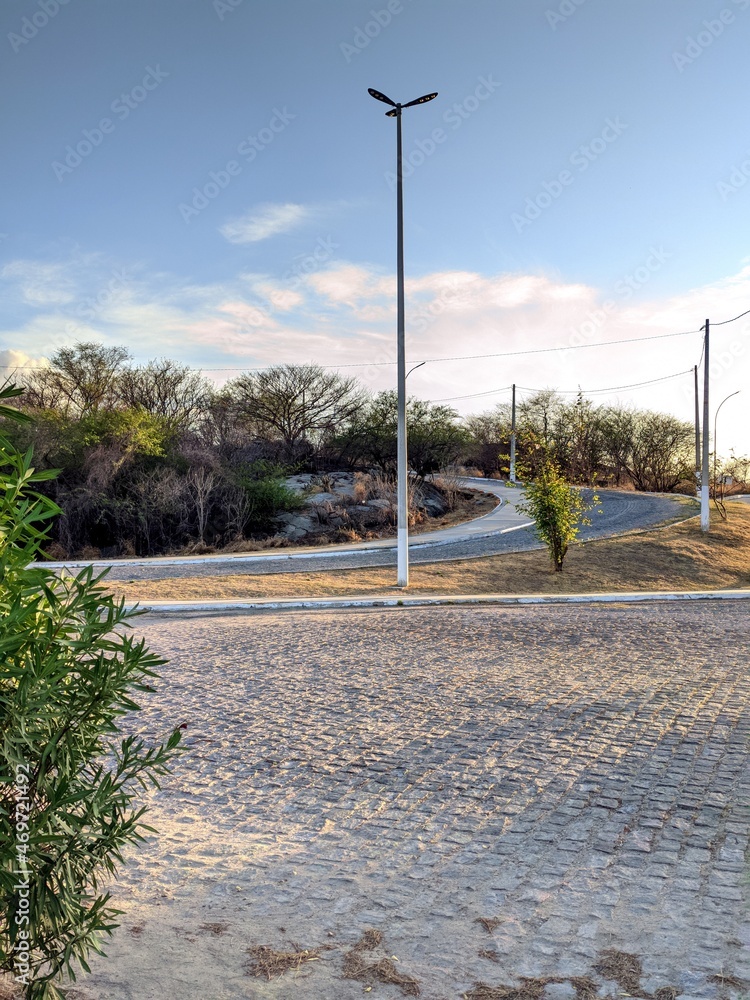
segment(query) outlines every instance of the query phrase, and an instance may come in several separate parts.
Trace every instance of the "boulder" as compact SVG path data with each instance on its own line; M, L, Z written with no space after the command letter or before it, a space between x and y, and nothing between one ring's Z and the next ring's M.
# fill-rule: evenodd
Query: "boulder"
M317 520L303 515L288 513L284 513L273 519L282 525L281 532L288 537L294 540L302 537L312 531L317 529Z

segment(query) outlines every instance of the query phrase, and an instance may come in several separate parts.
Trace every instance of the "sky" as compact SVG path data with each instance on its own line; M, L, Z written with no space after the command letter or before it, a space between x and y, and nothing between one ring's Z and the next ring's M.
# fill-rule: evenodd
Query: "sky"
M436 100L403 111L407 360L410 366L409 393L471 414L509 400L513 382L520 400L546 387L694 419L693 366L700 362L704 319L711 320L710 411L730 394L717 425L719 453L750 454L750 315L725 323L750 308L750 59L750 0L5 0L0 8L0 84L3 90L0 226L0 374L42 364L61 347L87 341L128 346L135 363L165 356L204 371L218 385L242 371L282 363L318 363L357 377L372 392L395 387L396 315L395 123L366 92L372 86L401 104L437 90Z

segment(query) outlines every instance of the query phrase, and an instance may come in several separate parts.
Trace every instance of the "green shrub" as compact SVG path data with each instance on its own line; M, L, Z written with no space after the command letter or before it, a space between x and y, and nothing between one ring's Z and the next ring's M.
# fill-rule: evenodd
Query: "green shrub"
M34 472L31 451L21 453L0 436L0 970L11 973L28 1000L58 1000L60 979L75 979L77 965L88 971L87 956L91 950L101 953L101 935L112 933L118 911L110 905L110 894L100 892L100 881L115 872L125 846L142 840L144 808L135 807L138 789L158 784L179 744L179 730L151 746L138 736L122 737L117 724L122 716L139 708L132 698L150 690L156 667L165 662L124 631L134 614L104 589L90 567L73 579L59 579L48 569L29 566L39 555L56 505L35 491L36 484L55 475L54 471ZM15 412L1 403L19 393L14 388L0 389L0 417L16 419Z
M246 532L264 532L270 529L272 520L276 515L301 509L303 501L299 495L287 486L283 479L284 471L283 467L262 460L244 465L236 476L236 481L244 492L246 503L244 528Z
M598 496L594 495L590 504L585 501L580 491L569 484L562 475L556 463L546 457L539 467L534 480L524 483L525 499L516 505L518 509L534 519L537 536L547 545L554 570L560 573L569 543L577 537L581 524L590 524L590 519L584 516L598 504Z

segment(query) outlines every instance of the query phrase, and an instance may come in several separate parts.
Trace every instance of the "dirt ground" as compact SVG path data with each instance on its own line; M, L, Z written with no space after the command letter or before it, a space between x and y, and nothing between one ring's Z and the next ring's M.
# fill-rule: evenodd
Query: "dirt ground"
M541 550L482 558L412 566L408 594L566 594L609 591L730 589L750 587L750 506L731 504L726 522L714 513L709 534L702 534L698 517L660 528L610 539L599 539L570 546L562 573L552 573L546 551ZM394 568L378 568L254 576L246 575L111 584L114 590L131 601L383 595L396 592Z

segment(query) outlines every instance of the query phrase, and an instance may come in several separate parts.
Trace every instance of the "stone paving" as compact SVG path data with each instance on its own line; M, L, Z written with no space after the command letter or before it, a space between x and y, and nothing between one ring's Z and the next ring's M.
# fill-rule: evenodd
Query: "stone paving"
M746 856L750 828L748 602L503 609L481 607L142 619L138 624L152 648L171 658L147 710L149 730L187 721L186 752L161 791L151 794L151 821L161 832L131 856L114 893L126 912L124 925L79 995L100 1000L178 996L183 1000L400 998L408 987L343 978L345 955L369 927L383 932L383 944L372 959L395 956L394 967L418 980L424 1000L456 1000L483 982L511 1000L521 977L561 979L536 988L540 1000L629 995L594 968L606 948L637 956L644 970L637 996L702 998L750 996L750 933ZM248 947L323 948L316 960L269 982L248 975ZM577 977L591 977L596 994L586 994Z

